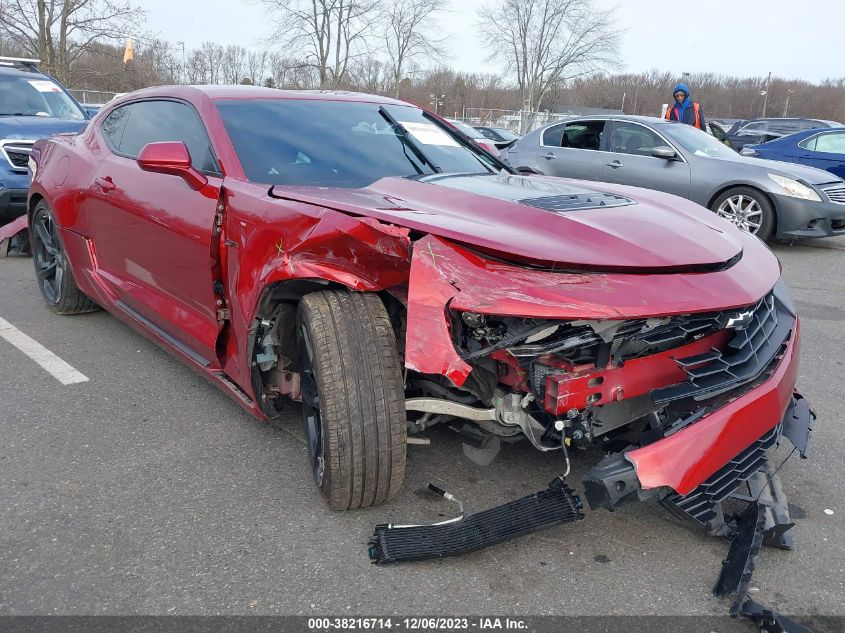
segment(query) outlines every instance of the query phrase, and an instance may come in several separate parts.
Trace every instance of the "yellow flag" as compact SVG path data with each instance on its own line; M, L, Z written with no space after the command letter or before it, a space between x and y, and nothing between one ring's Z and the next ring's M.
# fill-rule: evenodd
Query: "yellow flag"
M125 65L130 61L134 60L134 48L133 43L131 38L128 38L123 58L123 61Z

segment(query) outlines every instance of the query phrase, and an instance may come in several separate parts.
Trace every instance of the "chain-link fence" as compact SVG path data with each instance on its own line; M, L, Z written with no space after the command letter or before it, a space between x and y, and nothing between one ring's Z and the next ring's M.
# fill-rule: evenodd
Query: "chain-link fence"
M111 100L115 95L121 93L81 89L69 89L68 92L83 105L101 105Z

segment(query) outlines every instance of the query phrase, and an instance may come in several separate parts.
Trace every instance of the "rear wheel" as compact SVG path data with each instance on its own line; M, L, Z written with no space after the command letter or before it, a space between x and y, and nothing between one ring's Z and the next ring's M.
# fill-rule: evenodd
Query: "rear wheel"
M729 190L720 195L714 202L711 208L715 213L737 225L741 229L755 235L763 241L770 239L775 227L775 216L771 204L764 194L754 189L743 187L737 187Z
M33 214L29 231L33 260L39 289L48 305L56 314L67 315L96 311L100 307L78 289L68 264L67 258L59 235L59 231L48 204L42 200L37 205Z
M310 464L315 481L331 508L340 510L360 508L383 503L397 495L403 483L406 453L406 420L403 384L394 334L385 308L378 295L331 290L306 295L299 304L297 329L303 417Z

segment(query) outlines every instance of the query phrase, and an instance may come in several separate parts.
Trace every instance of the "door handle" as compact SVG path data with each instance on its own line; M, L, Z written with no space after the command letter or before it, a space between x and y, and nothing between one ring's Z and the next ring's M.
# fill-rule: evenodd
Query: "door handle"
M116 185L113 182L111 177L97 177L95 180L95 184L104 192L108 192L116 189Z
M548 160L551 160L556 158L556 155L552 152L547 152L543 157Z
M605 165L614 169L615 169L619 168L624 166L623 165L620 161L616 160L613 161L605 164Z

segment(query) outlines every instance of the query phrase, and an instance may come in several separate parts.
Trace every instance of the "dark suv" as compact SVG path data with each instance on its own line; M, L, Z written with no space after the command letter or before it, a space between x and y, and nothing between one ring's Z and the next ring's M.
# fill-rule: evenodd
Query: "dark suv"
M60 83L37 69L38 60L0 57L0 225L7 223L25 213L27 193L30 177L27 165L31 149L36 140L64 132L77 132L86 125L90 115L67 91Z

